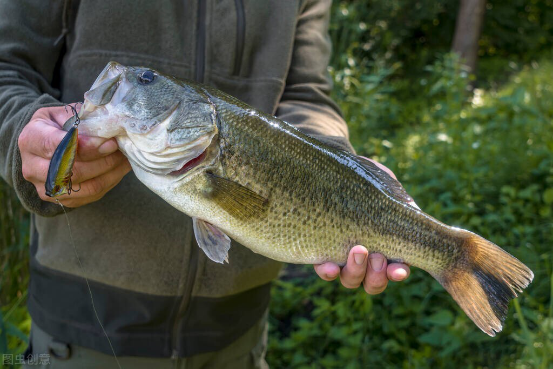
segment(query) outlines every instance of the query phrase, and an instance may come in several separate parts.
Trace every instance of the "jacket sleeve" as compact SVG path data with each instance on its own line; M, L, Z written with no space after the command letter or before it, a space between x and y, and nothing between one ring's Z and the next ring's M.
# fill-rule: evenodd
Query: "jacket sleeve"
M348 139L348 128L337 105L329 96L332 86L332 81L327 70L331 51L331 45L328 30L331 0L316 1L308 0L302 4L297 24L292 57L283 94L276 112L276 116L281 119L293 124L305 133L331 146L352 152L354 151Z
M59 206L40 199L34 186L23 178L21 158L18 146L18 138L22 130L38 108L63 105L58 101L61 92L52 86L56 67L61 54L62 45L55 46L56 39L62 34L63 1L2 0L0 4L0 72L0 175L13 188L25 208L41 215L54 215L59 213Z

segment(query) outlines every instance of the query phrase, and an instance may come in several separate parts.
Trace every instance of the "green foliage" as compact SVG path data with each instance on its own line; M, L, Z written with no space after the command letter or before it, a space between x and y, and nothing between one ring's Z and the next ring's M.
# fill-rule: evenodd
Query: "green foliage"
M380 69L371 77L340 71L334 73L346 118L350 124L353 142L359 154L369 155L392 168L409 192L426 212L449 224L470 229L497 243L522 260L535 272L535 280L511 307L503 332L495 338L488 337L471 322L439 284L424 272L415 269L409 281L392 285L380 296L370 297L359 291L346 290L338 285L318 280L311 271L305 279L279 280L274 292L272 310L272 337L268 360L276 367L321 368L347 367L462 368L528 367L547 368L553 366L553 306L552 297L553 259L550 250L553 239L553 109L549 103L553 98L553 86L549 78L553 72L553 64L545 63L526 68L498 91L476 90L473 95L467 92L469 77L459 66L454 56L445 55L425 69L424 82L416 85L419 92L404 102L391 97L395 82L386 81L394 70ZM380 131L390 119L390 113L397 121L383 135ZM366 96L365 102L348 96ZM349 92L340 92L347 85Z
M4 182L0 180L0 292L0 354L5 353L19 354L25 350L28 341L27 336L30 330L30 319L26 310L25 303L27 292L27 286L29 278L28 263L28 243L29 217L19 203L11 190Z
M338 69L353 68L358 61L362 66L366 63L377 63L389 65L399 61L408 66L408 71L421 70L434 56L435 52L443 52L449 49L455 22L458 1L450 0L435 1L431 0L410 1L392 0L385 1L375 0L362 1L344 0L333 2L333 20L331 27L331 34L334 47L333 59L331 64Z
M426 0L411 1L393 0L368 0L364 1L342 0L333 2L333 17L331 25L331 35L334 47L332 65L338 70L358 68L364 69L368 66L389 66L395 63L401 63L402 67L397 71L395 78L417 83L425 66L432 64L437 56L449 52L453 37L459 1L455 0L442 0L438 1ZM478 80L480 84L504 82L509 74L520 69L520 66L544 57L553 41L553 0L515 0L509 1L487 0L483 30L480 38ZM414 91L407 88L408 93Z

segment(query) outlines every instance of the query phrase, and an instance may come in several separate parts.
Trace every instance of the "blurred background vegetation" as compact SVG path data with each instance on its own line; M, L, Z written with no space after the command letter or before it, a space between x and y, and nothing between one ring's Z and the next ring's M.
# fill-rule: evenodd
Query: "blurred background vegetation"
M391 284L381 296L369 297L362 291L345 290L337 282L329 283L319 280L309 267L290 266L273 288L268 363L275 368L452 368L553 368L553 148L553 8L553 0L416 0L369 0L361 1L334 1L330 35L334 44L331 72L335 82L334 96L342 108L350 129L351 140L358 153L376 159L392 169L423 210L447 223L472 230L502 246L529 266L535 273L534 283L511 306L503 332L493 339L485 335L470 321L449 296L428 274L415 269L407 282ZM28 218L7 186L0 180L0 352L20 353L25 349L30 323L25 307L27 271ZM478 64L467 63L452 51L454 39L463 41L476 28L478 32L474 50ZM459 28L459 4L472 3L482 7L481 27Z

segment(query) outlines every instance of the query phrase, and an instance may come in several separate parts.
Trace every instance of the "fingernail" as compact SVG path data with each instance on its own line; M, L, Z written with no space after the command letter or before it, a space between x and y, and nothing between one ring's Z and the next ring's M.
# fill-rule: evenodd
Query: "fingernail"
M333 279L337 276L333 275L330 275L325 273L326 278L331 279Z
M379 256L370 257L369 261L371 266L374 271L379 271L382 269L384 261L384 259L382 256L378 255Z
M366 254L362 253L354 253L354 260L357 265L361 265L365 262Z
M394 271L393 275L393 279L397 281L401 281L405 279L407 276L407 271L403 269L398 269Z
M117 144L112 140L109 140L99 146L98 151L101 155L106 155L114 153L118 148Z

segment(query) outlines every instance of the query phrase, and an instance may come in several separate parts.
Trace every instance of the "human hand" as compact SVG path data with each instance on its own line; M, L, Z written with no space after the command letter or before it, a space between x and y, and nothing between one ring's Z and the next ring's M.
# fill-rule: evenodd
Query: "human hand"
M410 269L406 264L400 263L392 263L388 264L386 258L382 255L378 253L369 254L365 247L358 245L352 248L348 256L347 263L341 270L337 264L328 262L323 264L314 265L316 273L324 280L330 281L335 279L339 276L343 286L350 289L357 288L363 283L365 291L369 294L379 294L385 290L389 280L396 281L403 281L410 275ZM373 162L394 178L396 178L394 174L388 168L374 161Z
M69 195L63 195L56 198L66 207L79 207L101 199L107 192L120 182L123 177L131 170L130 164L126 158L118 149L117 142L113 139L85 136L79 136L77 152L73 169L72 184L75 189L80 186L80 190ZM48 197L45 193L45 183L51 158L56 148L67 132L61 129L63 125L72 115L72 111L63 107L51 107L38 109L24 128L19 136L18 143L21 154L23 177L34 185L40 198L45 201L56 202L54 198Z

